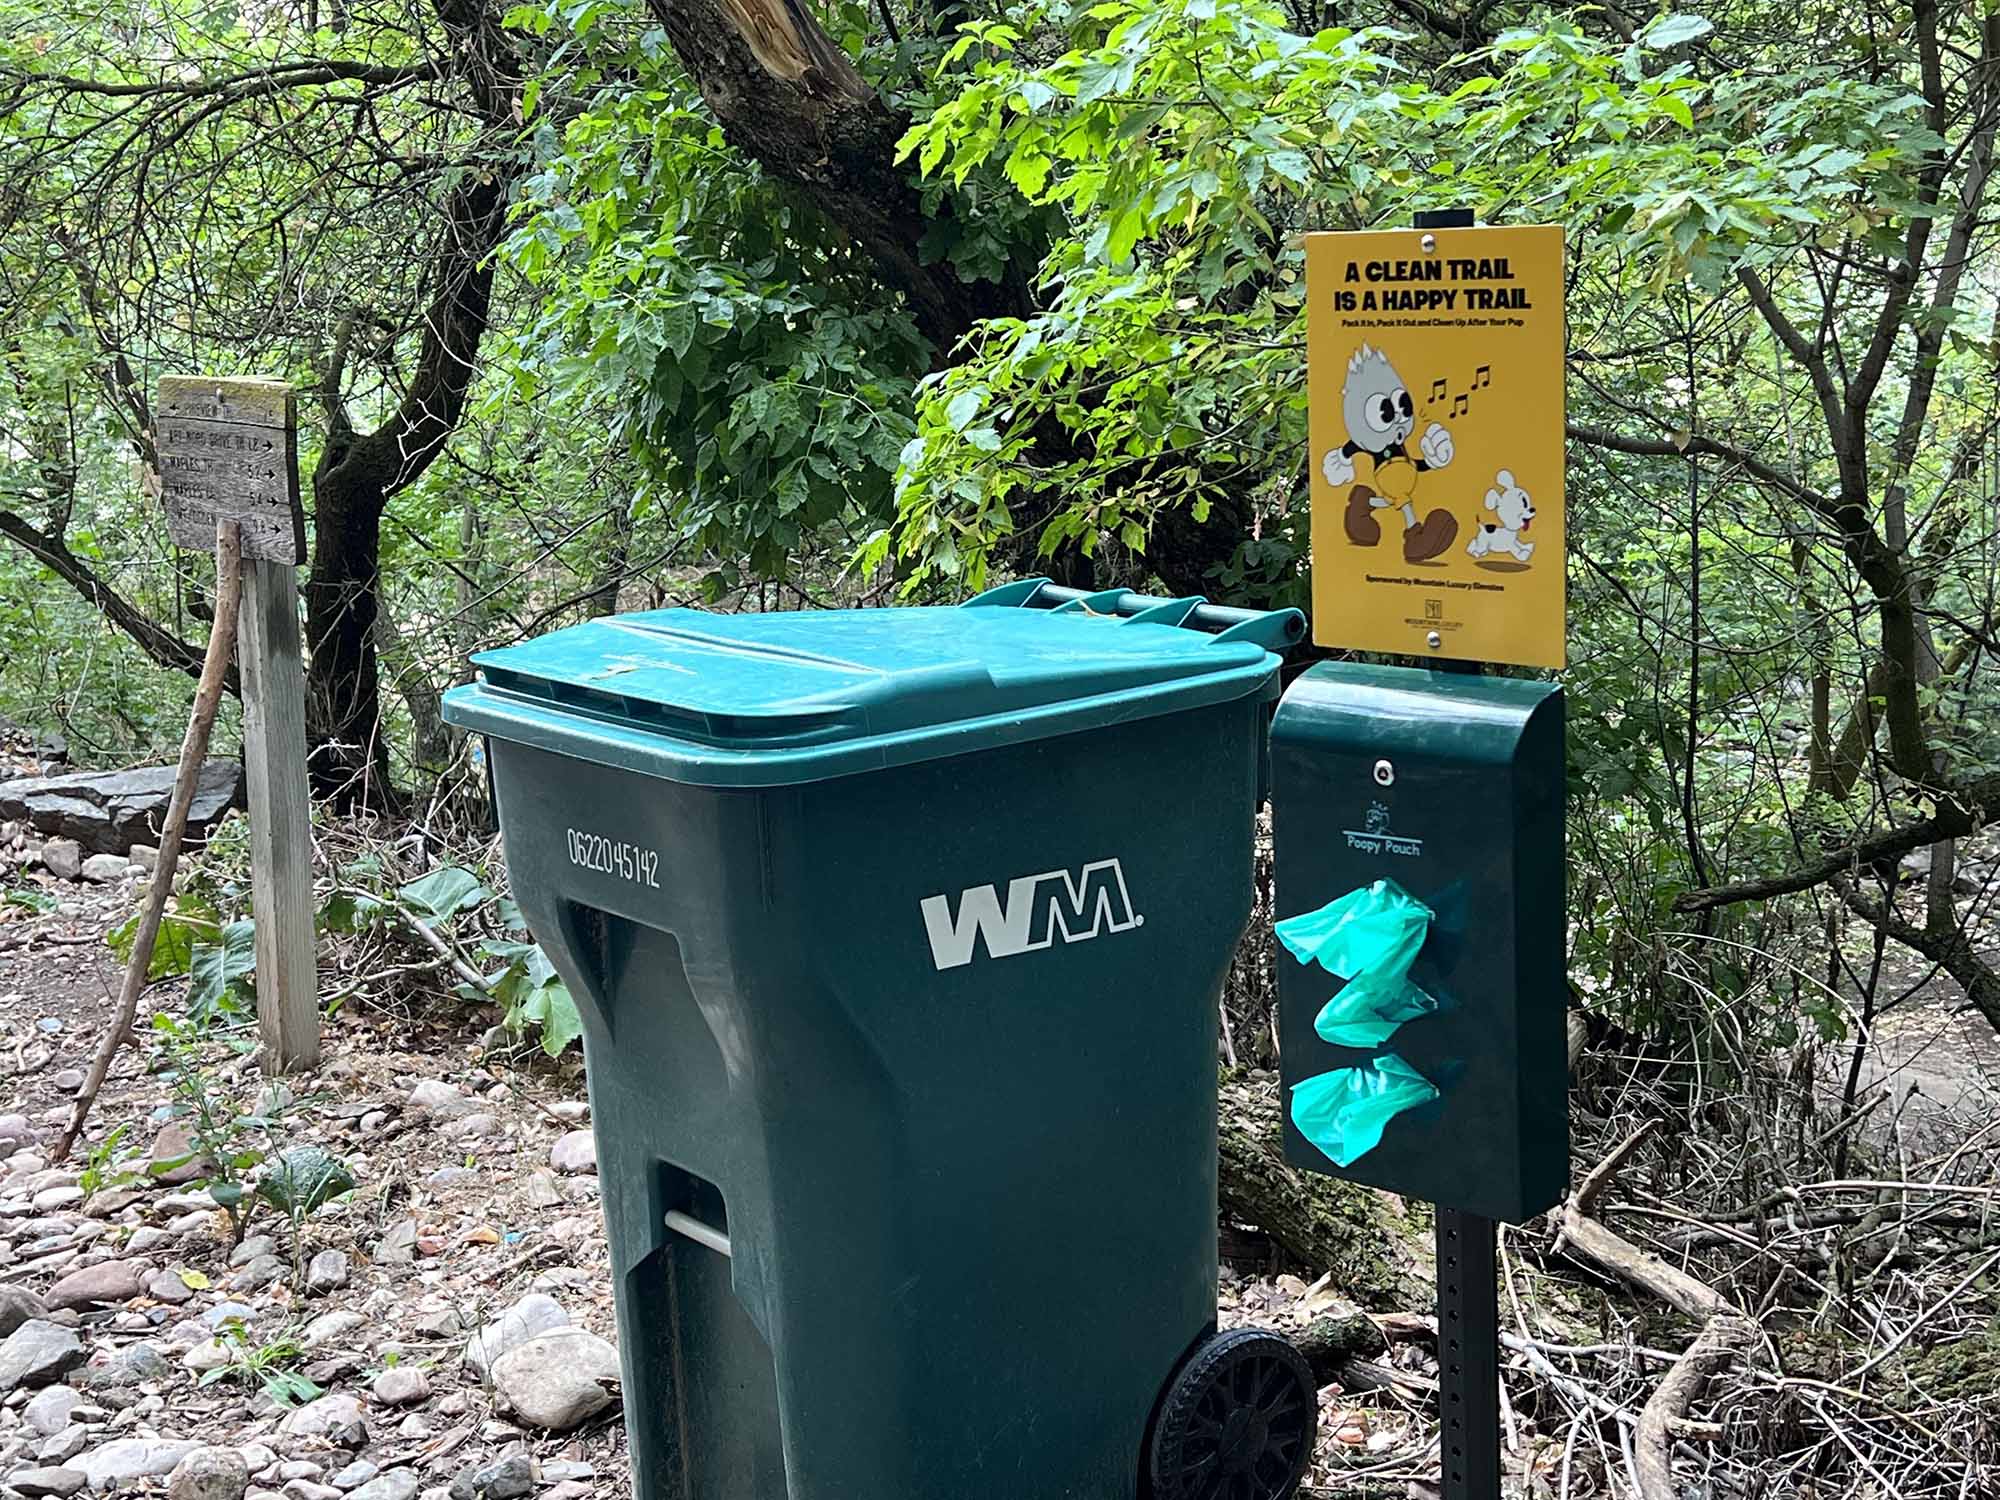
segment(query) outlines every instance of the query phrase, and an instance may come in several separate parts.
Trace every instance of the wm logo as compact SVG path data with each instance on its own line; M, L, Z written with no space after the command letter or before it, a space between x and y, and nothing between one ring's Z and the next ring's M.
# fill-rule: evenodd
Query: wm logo
M988 956L1000 958L1051 947L1059 935L1065 944L1140 927L1145 918L1134 912L1118 859L1089 863L1075 874L1061 869L1012 879L1003 898L995 885L972 886L961 893L955 916L944 893L924 898L920 904L936 968L942 970L969 965L983 936Z

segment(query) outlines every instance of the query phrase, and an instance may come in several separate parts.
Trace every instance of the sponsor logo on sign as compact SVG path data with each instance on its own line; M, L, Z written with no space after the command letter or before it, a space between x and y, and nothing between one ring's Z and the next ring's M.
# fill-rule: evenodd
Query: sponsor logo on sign
M994 884L971 887L959 894L955 914L949 897L943 893L923 898L920 905L936 968L940 971L970 965L982 937L989 957L1002 958L1051 947L1058 940L1074 943L1143 926L1144 916L1134 911L1118 859L1090 862L1074 873L1062 869L1013 878L1003 892Z

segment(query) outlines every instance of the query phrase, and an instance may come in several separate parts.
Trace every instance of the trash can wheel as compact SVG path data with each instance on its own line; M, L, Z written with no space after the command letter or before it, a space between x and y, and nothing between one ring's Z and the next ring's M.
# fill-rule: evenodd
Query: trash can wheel
M1292 1344L1272 1332L1237 1328L1208 1337L1181 1366L1162 1395L1151 1430L1146 1465L1149 1500L1288 1500L1304 1475L1314 1449L1318 1423L1317 1388L1305 1359Z

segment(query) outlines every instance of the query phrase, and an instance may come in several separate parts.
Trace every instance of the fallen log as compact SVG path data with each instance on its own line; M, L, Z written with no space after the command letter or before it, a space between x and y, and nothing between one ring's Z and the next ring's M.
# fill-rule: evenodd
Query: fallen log
M1428 1216L1420 1219L1395 1196L1293 1167L1283 1157L1275 1081L1225 1078L1220 1089L1219 1194L1222 1217L1260 1229L1309 1277L1331 1271L1331 1284L1347 1299L1365 1308L1389 1311L1429 1305L1435 1297Z

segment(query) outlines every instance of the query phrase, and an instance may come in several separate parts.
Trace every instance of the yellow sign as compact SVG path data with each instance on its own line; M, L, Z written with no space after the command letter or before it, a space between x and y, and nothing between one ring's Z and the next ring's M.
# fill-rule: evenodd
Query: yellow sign
M1564 282L1561 226L1315 233L1307 236L1314 640L1323 646L1546 667L1564 664Z

